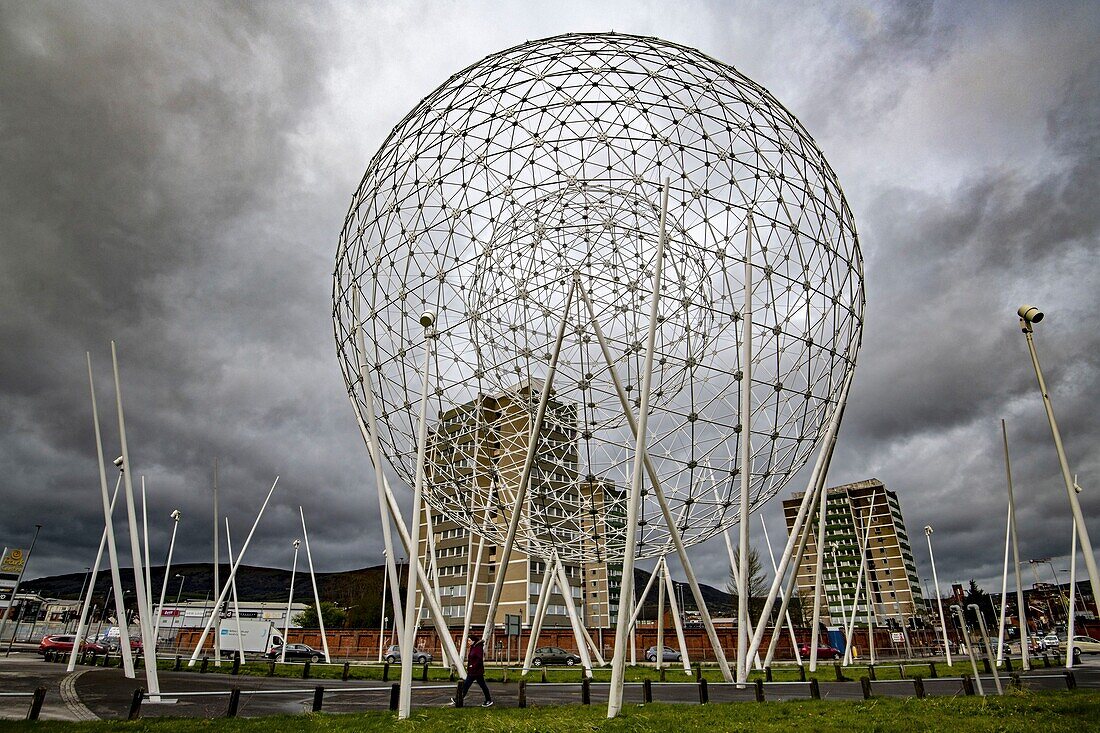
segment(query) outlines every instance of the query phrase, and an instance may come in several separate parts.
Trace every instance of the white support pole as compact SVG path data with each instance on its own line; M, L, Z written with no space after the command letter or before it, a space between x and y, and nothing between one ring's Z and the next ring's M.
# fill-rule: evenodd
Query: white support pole
M280 479L277 475L258 513L250 531L236 559L231 561L230 575L215 602L214 611L205 624L202 633L188 662L188 666L194 666L209 634L212 625L216 616L220 615L217 610L221 608L229 591L229 581L234 580L238 568L244 557L258 524Z
M1026 672L1031 669L1028 646L1028 627L1026 618L1027 610L1024 595L1020 568L1019 549L1012 477L1005 421L1002 418L1001 422L1005 462L1011 531L1014 569L1015 575L1021 650L1021 665Z
M839 571L839 567L834 546L833 550L831 553L834 575L836 579L838 596L841 607L842 629L846 630L848 627L848 616L846 606L843 597L843 591ZM845 636L845 642L846 650L851 647L850 636ZM853 609L853 617L854 615L854 607Z
M220 597L222 588L220 581L220 541L219 537L220 529L220 518L218 502L218 458L214 457L213 486L213 597ZM216 633L213 640L214 652L214 666L220 666L221 662L220 635ZM212 617L218 615L220 623L221 606L216 606L212 611Z
M77 659L87 627L87 622L93 594L107 539L108 530L105 525L101 538L95 561L91 571L90 579L81 612L76 633L74 645L67 666L67 672L74 672ZM120 472L113 495L110 501L109 515L113 518L113 513L122 479Z
M1066 660L1065 665L1067 669L1072 669L1074 660L1073 643L1075 632L1075 613L1076 585L1077 525L1073 522L1070 562L1069 615L1067 624L1066 651Z
M467 645L474 614L475 602L480 574L482 558L484 554L485 542L485 534L479 534L477 542L477 550L473 555L474 559L472 570L468 570L466 586L466 612L463 624L463 629L459 649L460 658L456 659L456 666L461 667L464 663ZM475 425L476 433L474 439L473 469L471 480L473 486L478 489L481 444L482 438L480 427ZM494 496L492 477L490 475L490 486L486 503L483 512L483 521L488 519ZM471 533L468 543L469 549L474 549L473 536ZM480 408L480 395L477 399ZM479 496L480 491L474 493Z
M498 567L488 608L482 636L483 641L488 642L495 625L495 617L521 516L523 515L530 476L537 454L539 438L556 371L561 349L568 323L568 315L576 287L576 279L570 284L562 310L563 315L549 363L532 428L525 460L514 500L515 509L511 515L504 543L499 552L498 559Z
M432 581L431 587L422 592L434 594L437 602L441 604L441 595L439 583L438 565L431 507L425 502L423 509L426 537L426 547L428 554L428 563L429 575ZM452 667L446 652L446 648L441 644L441 662L444 667ZM417 628L420 624L422 600L417 610Z
M658 584L657 625L656 656L656 669L661 670L664 665L664 624L663 620L665 607L665 598L666 586L664 579L667 575L667 569L663 556L658 565L657 572L660 577Z
M752 405L752 243L753 224L751 214L746 219L746 238L744 258L744 278L745 302L743 310L743 331L742 336L740 414L741 431L740 436L740 489L739 534L738 623L736 669L737 682L744 683L748 675L749 618L748 573L750 492L752 471L751 427Z
M179 522L181 515L180 511L177 509L171 513L170 517L173 521L173 526L162 583L162 587L154 618L157 642L159 643L159 636L160 620L163 615L163 609L174 550L174 546Z
M637 666L637 650L636 625L631 624L629 638L630 648L629 652L630 656L630 665L633 667ZM638 602L631 596L630 603L631 615L636 618L640 608Z
M852 645L851 640L854 634L854 629L858 613L860 594L863 587L863 581L867 567L868 554L866 550L869 543L871 523L870 521L871 509L869 507L865 521L858 523L858 518L853 516L857 521L857 544L860 551L860 564L855 585L855 593L852 610L845 637L848 641L843 661L843 666L849 666L853 661ZM859 542L859 531L863 531L863 541ZM868 635L873 633L868 621ZM869 592L867 602L871 603ZM872 508L873 506L873 493L872 495Z
M675 586L672 581L671 576L667 571L667 565L662 557L662 564L665 566L666 572L664 576L671 613L681 656L681 661L685 674L690 676L691 672L690 660L675 592Z
M125 612L118 557L112 517L113 501L108 499L108 492L100 426L90 357L90 353L86 352L88 372L101 491L109 560L111 568L112 588L115 600L116 617L121 635L129 640L129 626ZM129 643L119 643L125 677L131 679L135 678L132 652ZM121 480L126 469L125 462L119 466ZM106 606L101 613L106 614Z
M307 557L317 612L324 656L326 664L331 663L329 648L323 619L320 599L315 574L304 516L304 511L301 505L299 506L303 531L303 539L306 547Z
M978 623L982 641L987 652L990 648L990 641L982 610L977 604L969 604L968 607L975 613ZM994 680L995 687L998 695L1004 694L997 665L991 665L991 669Z
M1006 525L1003 564L1001 599L1001 611L998 626L998 638L997 665L1003 664L1004 654L1005 638L1007 587L1011 538L1012 517L1010 512L1006 519Z
M801 543L795 563L795 572L791 574L786 593L781 600L781 614L786 612L792 594L805 542L803 528L807 515L819 488L824 484L828 466L839 429L840 422L853 376L854 370L850 367L845 376L837 404L831 417L812 473L778 566L776 574L760 615L761 620L767 619L770 615L788 569L796 543ZM758 623L748 652L754 653L759 649L765 626ZM777 639L774 635L764 662L770 665Z
M664 559L663 556L651 574L643 591L639 597L640 603L633 606L630 618L629 624L631 628L635 627L643 605L651 590L658 578L658 572Z
M924 528L928 545L931 565L933 573L934 584L937 600L937 604L941 622L941 628L946 656L946 660L949 667L953 664L950 648L950 644L943 610L941 594L931 541L931 536L933 532L933 528L929 525Z
M723 537L727 551L728 558L734 585L740 591L742 588L740 565L738 558L738 554L734 551L731 537L728 530L723 530ZM748 621L748 627L747 629L750 639L753 634L755 628L750 617ZM762 663L758 652L754 657L755 665L757 669L762 669ZM721 501L717 489L715 486L714 491L716 501ZM745 591L748 592L748 585L747 582L744 586Z
M801 653L789 611L784 611L777 619L775 627L773 630L773 635L780 635L778 618L783 618L785 621L797 665L802 665ZM778 569L765 522L762 515L760 518L763 532L771 564L773 568L773 572L778 573ZM759 659L759 652L755 654Z
M411 710L412 675L416 628L418 619L414 618L416 600L417 576L414 565L419 566L420 514L422 505L428 429L427 418L428 396L432 362L435 313L426 313L420 317L420 323L424 330L424 352L425 356L420 401L416 460L412 509L410 513L410 562L404 611L404 626L400 644L401 654L401 664L398 718L402 720L409 718ZM422 587L425 595L430 594L430 583L424 583Z
M146 476L142 475L141 482L142 522L142 534L144 546L145 579L147 596L144 600L145 606L149 611L151 617L153 608L152 597L153 590L152 586L150 554L148 521L147 500L145 477ZM154 622L153 629L156 633L156 626ZM151 621L156 621L151 618Z
M559 557L555 551L553 558L553 562L556 569L559 589L564 599L567 612L573 631L578 650L586 675L590 680L593 676L592 669L592 663L587 646L585 637L582 631L583 625L578 616L572 593L572 588Z
M719 640L692 566L688 557L678 528L665 499L656 470L643 444L642 460L674 546L699 611L701 619L725 682L733 682L734 678ZM636 439L642 434L629 403L594 308L583 287L577 279L578 288L587 307L591 322L627 421ZM634 665L634 643L631 647L632 661Z
M364 339L359 322L358 310L359 298L352 300L356 322L354 339L362 382L365 409L367 414L367 425L358 420L362 436L368 450L374 471L378 504L384 547L385 570L391 596L394 629L404 627L400 596L399 579L395 561L394 546L392 539L390 520L385 487L386 483L383 471L381 452L378 441L372 386L366 361ZM353 393L349 393L349 397L355 402ZM355 413L358 418L359 412L357 408Z
M230 582L232 589L232 598L234 613L235 628L237 635L237 647L234 656L239 658L243 663L244 657L244 643L243 636L241 632L240 619L239 599L235 581L235 577L231 577ZM227 547L227 552L232 562L233 556L230 528L228 517L225 517L225 524ZM284 637L284 650L286 641Z
M550 595L556 582L553 565L548 561L544 559L545 569L541 584L541 588L534 615L531 620L529 632L529 639L522 669L521 676L525 676L530 671L538 639L544 619Z
M295 539L292 544L294 550L292 566L292 572L288 596L287 609L284 620L284 627L283 642L280 657L280 663L285 663L286 657L286 649L288 641L294 590L296 578L296 567L300 544L300 539Z
M383 661L384 641L386 626L386 597L388 589L388 574L384 566L383 573L383 583L381 607L381 620L379 634L378 663ZM387 551L383 549L384 559L384 563L388 563L387 555ZM384 514L380 517L383 522L388 522L387 518Z
M132 466L129 458L121 391L121 383L115 344L112 340L111 346L121 449L125 469L123 486L126 503L135 586L135 593L140 612L139 625L142 641L147 687L151 700L159 702L159 677L156 662L155 640L151 636L149 624L149 610L146 604L148 597L143 569L133 487L131 478ZM120 638L120 647L130 646L130 637Z
M965 615L960 605L952 605L952 609L956 616L960 625L961 633L972 667L973 676L979 695L984 698L985 693L981 678L977 667L976 658L974 652L974 646L970 638L966 623Z
M1077 495L1059 429L1055 417L1048 389L1041 369L1034 342L1032 325L1034 321L1024 317L1026 312L1030 312L1027 305L1020 308L1021 322L1031 357L1052 435L1065 487L1073 516L1078 529L1078 535L1092 592L1093 598L1100 599L1100 575L1082 510Z
M816 556L813 623L811 632L809 672L816 672L818 657L817 651L820 639L821 608L822 604L825 543L828 489L823 487L821 491L818 510L818 526L815 544Z

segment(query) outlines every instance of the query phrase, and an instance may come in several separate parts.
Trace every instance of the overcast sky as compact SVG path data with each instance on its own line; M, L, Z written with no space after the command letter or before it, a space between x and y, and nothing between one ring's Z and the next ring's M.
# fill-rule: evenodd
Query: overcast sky
M149 485L153 555L164 560L174 507L184 512L175 558L189 563L209 559L211 465L219 456L221 496L238 548L275 474L283 477L248 553L248 563L289 567L300 505L305 505L316 569L330 571L378 564L382 549L372 475L338 369L331 323L331 279L338 236L352 195L373 153L404 114L455 71L495 51L560 32L608 30L654 36L701 49L764 85L804 123L836 170L856 218L866 265L867 315L865 338L829 485L876 477L898 492L922 578L931 575L921 528L932 523L941 583L973 579L998 590L1006 511L999 418L1009 423L1023 559L1054 556L1057 569L1068 568L1070 514L1051 438L1014 310L1027 301L1048 313L1036 337L1087 520L1100 543L1100 328L1100 5L1093 3L778 3L774 2L514 3L34 3L0 0L0 501L0 544L26 546L37 522L43 526L28 576L81 571L93 561L103 523L84 358L92 351L109 458L119 454L108 342L118 341L132 466ZM724 547L719 539L694 550L702 581L724 586ZM783 535L779 501L805 485L805 472L762 512L777 545Z

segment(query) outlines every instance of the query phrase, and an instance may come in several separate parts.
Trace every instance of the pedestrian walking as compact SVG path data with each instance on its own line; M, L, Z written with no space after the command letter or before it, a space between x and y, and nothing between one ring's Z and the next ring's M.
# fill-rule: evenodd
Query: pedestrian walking
M459 695L459 700L463 700L475 681L479 686L486 698L481 707L491 707L494 703L490 691L487 686L484 676L484 641L479 638L470 642L470 647L467 656L467 674ZM456 700L451 698L451 706L456 705Z

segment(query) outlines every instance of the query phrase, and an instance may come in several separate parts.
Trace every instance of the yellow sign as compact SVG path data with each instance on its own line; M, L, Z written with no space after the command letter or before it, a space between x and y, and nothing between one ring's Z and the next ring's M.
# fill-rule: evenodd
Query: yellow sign
M17 575L22 572L26 559L26 551L19 548L12 548L7 550L0 561L0 573L9 573Z

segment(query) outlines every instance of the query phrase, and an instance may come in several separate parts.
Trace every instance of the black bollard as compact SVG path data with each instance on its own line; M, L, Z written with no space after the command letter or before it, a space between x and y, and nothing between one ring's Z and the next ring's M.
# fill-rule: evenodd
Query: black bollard
M1006 654L1004 658L1005 667L1006 671L1010 672L1014 671L1010 655Z
M38 720L47 690L43 685L35 689L27 716L25 720L34 721Z
M131 702L130 708L128 713L127 720L137 720L140 716L140 709L145 693L145 689L139 687L134 691Z
M652 684L650 679L644 679L643 682L643 703L652 703Z
M399 683L392 683L390 692L389 711L397 711L399 705L400 687Z
M917 698L922 700L926 695L922 677L918 676L913 677L914 690Z
M662 666L659 671L659 682L666 682L666 672L665 667Z
M322 686L316 686L314 692L312 710L312 712L319 712L322 710L323 700L325 688Z
M109 667L110 653L109 651L104 653L102 667L106 668Z
M805 665L798 665L799 677L800 682L807 682Z
M453 700L454 698L455 707L459 708L463 707L463 699L462 694L463 682L456 683L456 689Z
M350 671L350 662L346 661L343 666L342 677L341 676L342 681L346 681L349 679ZM452 680L453 682L453 675Z
M764 681L761 679L757 678L754 685L755 687L755 698L757 702L765 702Z
M98 653L95 651L90 652L90 666L95 667L96 665Z
M1077 688L1075 676L1073 672L1067 670L1065 673L1067 690L1073 690Z
M821 700L819 684L817 678L811 678L809 682L811 697L812 699Z
M938 679L938 674L935 662L929 662L929 677L933 679Z
M231 675L237 676L239 672L241 661L241 657L239 653L235 652L232 663L231 671Z
M521 708L527 708L526 689L526 680L520 680L518 687L518 706Z
M990 661L988 657L983 656L982 659L983 669L985 673L990 674L992 673L992 667Z
M209 657L205 655L202 659L202 663L200 667L200 673L205 673L208 671L209 663Z
M871 681L875 681L877 680L875 668L875 664L869 664L868 667L868 676Z
M304 662L303 666L302 679L309 679L310 675L311 662L307 658Z
M1051 664L1048 656L1045 652L1043 655L1044 667L1046 668L1050 668Z
M582 705L591 705L590 681L587 677L582 680L581 687L581 699Z
M1012 673L1010 676L1011 680L1011 684L1014 689L1018 691L1022 689L1022 685L1021 678L1019 673Z
M225 717L234 718L237 716L239 705L241 690L237 687L231 688L228 706Z
M972 696L975 694L975 690L973 680L969 675L964 673L961 678L964 695L968 696Z
M845 677L842 672L841 663L839 662L834 662L834 668L836 677L836 681L848 681L848 678Z
M698 683L699 687L699 698L700 704L707 704L709 701L709 693L706 679L700 679Z
M180 671L182 664L182 658L180 655L176 655L174 660L173 671Z
M864 700L871 699L872 694L871 689L871 681L869 677L863 675L860 679L862 695Z
M544 683L548 682L546 667L542 667L540 671L541 671L541 682Z
M428 681L428 672L429 666L427 662L425 662L422 668L422 672L421 681L426 682Z
M696 666L696 681L703 681L703 675L702 664L700 661Z
M767 682L773 682L772 670L771 665L765 667L765 677Z
M383 666L383 672L382 681L389 681L389 674L390 666L389 662L385 662Z
M274 677L276 670L276 662L273 658L269 665L269 669L267 675L269 677Z

